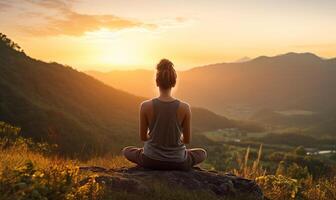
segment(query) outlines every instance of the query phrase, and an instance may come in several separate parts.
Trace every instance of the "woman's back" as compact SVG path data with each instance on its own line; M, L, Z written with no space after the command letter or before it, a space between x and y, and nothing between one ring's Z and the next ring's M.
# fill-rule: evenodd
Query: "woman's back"
M182 103L176 99L172 101L163 101L156 98L148 102L148 108L146 113L149 125L149 136L148 140L144 143L144 154L148 157L156 160L178 162L182 162L186 160L187 156L186 151L186 147L181 140L182 131L183 113L183 106L179 107Z
M139 135L141 140L144 141L144 148L139 148L132 146L126 147L123 149L123 153L128 160L146 168L156 169L187 170L193 166L205 160L206 156L206 151L202 149L186 149L185 144L189 144L191 137L191 113L190 106L186 103L180 101L172 97L171 92L172 88L175 87L177 75L172 62L166 59L162 59L157 65L156 82L160 92L160 96L154 99L145 101L140 105L140 118Z

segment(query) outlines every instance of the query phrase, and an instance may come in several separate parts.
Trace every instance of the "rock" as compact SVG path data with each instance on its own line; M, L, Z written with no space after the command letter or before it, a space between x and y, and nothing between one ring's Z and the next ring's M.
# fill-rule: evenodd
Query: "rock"
M153 182L153 180L165 181L170 186L174 187L178 186L190 190L207 190L211 191L217 195L223 197L238 197L244 199L262 200L264 197L260 188L255 181L239 177L232 174L221 174L217 172L204 170L199 168L195 168L190 171L173 171L151 170L145 169L138 167L129 168L109 169L102 168L100 167L91 166L87 167L80 167L80 171L88 171L97 173L98 174L92 177L99 183L104 184L107 188L124 190L130 192L149 191L148 184L143 183ZM83 184L85 184L89 179L83 180Z

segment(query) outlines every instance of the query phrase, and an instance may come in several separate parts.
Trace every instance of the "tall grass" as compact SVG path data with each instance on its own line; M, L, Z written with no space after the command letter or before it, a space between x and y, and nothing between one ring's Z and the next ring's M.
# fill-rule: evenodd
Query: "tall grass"
M79 171L79 166L99 166L107 168L114 168L129 167L134 165L119 156L107 155L103 157L96 157L90 160L83 161L61 158L51 154L51 155L46 154L46 146L41 143L36 145L30 141L17 136L18 129L0 123L0 133L6 135L0 139L0 200L23 199L39 199L43 200L48 199L91 199L166 199L217 199L217 197L204 191L186 191L180 188L172 188L160 183L154 183L149 193L133 194L106 189L104 185L97 183L94 178L97 174L90 172L84 172ZM310 176L306 176L299 180L289 177L285 174L268 174L261 164L263 146L260 145L256 159L251 161L250 156L251 150L248 146L245 153L237 155L238 168L233 169L233 173L239 176L255 180L262 189L265 195L271 199L278 200L296 199L317 200L331 200L336 199L336 176L326 177L315 180ZM80 182L85 179L90 181L84 183ZM304 168L296 168L296 170L304 170Z
M266 170L264 170L260 164L261 157L262 153L262 146L261 144L258 151L258 155L256 160L252 161L249 160L250 151L250 147L248 147L245 154L243 158L241 158L238 154L237 161L239 168L237 169L233 169L233 173L238 176L240 176L251 179L254 179L258 177L263 176L266 174Z
M205 199L214 200L219 198L208 191L190 191L186 192L183 188L172 187L160 182L156 182L148 185L150 190L136 193L132 193L118 190L114 190L106 187L102 184L95 182L96 173L92 172L81 172L78 166L99 166L107 168L117 168L134 166L121 156L109 156L99 157L83 162L76 160L47 156L40 153L31 151L24 146L14 146L0 150L0 200L12 200L16 199L27 200L42 200L51 199L57 200L61 199L74 200L86 200L125 199L154 200L158 199L167 200L171 199L182 200L203 200ZM83 184L82 180L89 180Z
M250 147L247 148L245 155L238 156L237 161L239 165L239 169L232 169L235 175L255 180L262 189L265 195L269 198L273 200L306 199L304 200L336 200L336 177L327 177L316 180L314 180L311 175L304 179L299 180L288 177L284 175L279 175L267 174L265 168L264 170L260 162L262 154L262 145L260 145L257 158L254 160L249 160L250 154Z
M161 184L154 184L150 193L133 194L117 191L106 190L104 186L92 181L82 185L79 184L80 180L96 175L93 173L81 173L77 168L82 165L93 165L111 168L129 167L133 165L120 156L115 157L111 156L99 157L83 162L80 161L47 156L37 152L33 152L26 148L21 146L13 146L12 148L0 149L0 199L96 199L199 199L215 199L218 198L204 191L192 192L186 192L182 189L170 188ZM310 177L304 180L299 181L282 175L277 175L267 174L260 161L262 154L262 146L260 146L256 160L250 160L250 148L241 156L239 168L233 170L236 175L241 176L255 180L263 190L264 193L268 198L276 200L295 199L318 200L329 200L336 199L336 177L314 180Z

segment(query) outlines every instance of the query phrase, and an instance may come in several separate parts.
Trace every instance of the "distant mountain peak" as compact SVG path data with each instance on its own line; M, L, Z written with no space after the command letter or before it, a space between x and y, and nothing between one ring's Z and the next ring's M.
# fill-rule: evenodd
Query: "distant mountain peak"
M247 62L251 60L253 60L249 57L245 56L233 62L236 63L240 63Z
M310 52L299 53L293 52L289 52L285 54L282 54L274 57L307 57L320 59L322 58Z
M271 61L290 62L318 62L324 59L312 53L308 52L301 53L293 52L289 52L287 53L274 56L260 56L250 61L255 62Z

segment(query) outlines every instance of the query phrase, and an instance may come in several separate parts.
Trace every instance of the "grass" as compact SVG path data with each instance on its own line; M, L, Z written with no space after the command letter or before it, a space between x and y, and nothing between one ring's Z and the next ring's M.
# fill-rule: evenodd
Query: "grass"
M105 155L107 156L100 157L96 157L84 162L80 162L78 163L79 165L92 166L98 166L110 169L113 169L123 167L130 167L134 165L128 161L122 156Z
M45 145L38 143L37 146L29 140L24 140L16 134L18 130L12 127L6 125L1 127L0 132L3 136L0 140L0 200L10 200L14 199L23 200L69 199L67 200L84 199L90 200L109 199L154 199L173 199L178 200L187 199L219 199L214 194L206 191L191 191L180 188L168 186L163 182L156 182L148 183L150 190L134 193L106 188L105 186L94 181L93 177L98 175L92 172L81 172L78 166L98 166L106 168L114 168L129 167L133 165L122 157L118 156L106 155L102 157L95 157L89 160L83 161L58 157L45 151ZM274 174L269 174L263 167L261 162L263 150L263 146L261 144L256 156L251 156L251 150L248 146L244 155L238 152L236 157L238 166L230 170L235 174L247 178L256 180L266 196L271 199L278 200L296 199L299 200L323 200L336 199L336 177L332 175L315 179L302 168L296 165L293 165L289 174L283 173L287 170L279 170ZM203 165L212 168L210 162ZM91 180L82 184L84 179ZM293 179L293 175L301 175Z
M130 167L134 165L119 156L114 157L112 156L99 157L83 162L77 160L63 159L53 156L46 156L37 152L33 152L24 147L13 146L9 148L0 150L0 199L69 199L149 199L168 199L203 199L219 199L211 193L204 191L187 191L181 188L172 188L160 182L152 183L150 190L139 193L128 193L124 191L107 189L103 186L93 181L89 182L84 185L79 184L81 180L88 177L95 176L95 173L88 172L82 173L77 168L82 165L92 165L110 168ZM258 156L252 163L249 159L249 149L246 150L246 154L241 159L240 164L240 168L234 170L235 174L244 177L255 179L261 187L268 198L277 200L288 199L296 199L319 200L336 199L336 178L314 180L311 178L300 180L293 179L282 175L267 175L260 164L260 159L262 151L262 145L259 150Z
M0 150L0 200L23 199L34 199L42 200L49 199L89 199L87 200L104 199L156 199L177 199L175 200L184 199L218 199L215 195L209 192L203 191L187 191L181 188L175 188L169 187L163 183L151 183L150 190L139 193L128 193L125 191L107 189L102 185L94 181L90 181L83 185L80 184L81 180L97 175L92 172L79 172L79 166L86 166L91 165L112 168L129 167L134 165L120 156L113 157L111 156L99 157L83 162L77 160L63 159L56 157L43 155L39 153L30 151L23 146L14 146L12 147Z
M260 145L257 158L253 161L249 161L250 150L249 146L244 157L238 157L238 162L240 167L237 169L232 169L235 175L244 177L256 180L256 181L263 191L265 196L273 200L288 200L292 199L299 200L329 200L336 199L336 176L319 178L315 181L311 175L307 177L299 179L295 179L281 174L267 174L260 163L262 152L262 145Z

